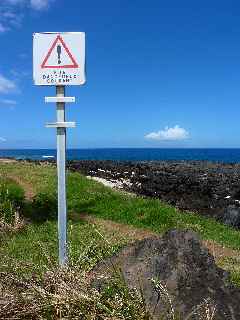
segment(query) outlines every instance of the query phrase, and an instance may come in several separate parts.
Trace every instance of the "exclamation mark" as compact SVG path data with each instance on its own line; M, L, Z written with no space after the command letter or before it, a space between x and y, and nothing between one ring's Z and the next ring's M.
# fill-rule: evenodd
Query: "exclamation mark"
M58 60L58 64L61 64L61 58L60 60L61 52L61 45L58 45L57 48Z

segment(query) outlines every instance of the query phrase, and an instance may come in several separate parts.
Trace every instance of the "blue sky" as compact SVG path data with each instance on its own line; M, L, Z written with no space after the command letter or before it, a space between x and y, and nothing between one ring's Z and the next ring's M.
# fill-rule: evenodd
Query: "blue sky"
M54 96L56 88L34 86L32 78L32 33L48 31L86 31L87 83L83 86L67 88L67 96L76 96L77 103L66 106L68 121L77 121L77 129L68 129L68 148L121 147L240 147L240 1L209 1L116 0L112 1L42 0L0 0L0 39L1 43L0 84L0 148L50 148L56 145L55 131L44 127L46 122L55 120L55 104L44 104L44 96Z

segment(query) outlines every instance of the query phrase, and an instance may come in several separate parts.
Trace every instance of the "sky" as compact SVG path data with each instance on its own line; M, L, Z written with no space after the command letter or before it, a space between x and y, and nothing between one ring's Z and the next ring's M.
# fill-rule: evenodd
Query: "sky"
M67 86L66 96L76 96L76 103L66 105L67 121L76 121L78 127L68 130L68 148L135 147L182 147L186 148L223 147L240 147L240 1L222 0L201 1L173 0L130 0L87 0L0 0L0 134L0 148L56 148L56 136L55 129L46 128L44 123L56 121L56 108L54 104L44 104L44 96L55 96L55 86L37 86L33 84L32 34L36 32L51 32L81 31L86 33L86 83L81 86Z

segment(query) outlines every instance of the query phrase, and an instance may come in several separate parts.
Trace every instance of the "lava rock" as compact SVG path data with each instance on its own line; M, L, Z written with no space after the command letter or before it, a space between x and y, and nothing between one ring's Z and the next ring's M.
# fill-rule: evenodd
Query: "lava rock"
M204 161L181 161L177 162L171 161L127 162L103 161L97 161L84 160L80 161L70 161L67 167L71 170L78 171L86 175L95 176L110 180L127 181L127 183L121 185L126 191L149 197L158 198L183 210L196 212L203 215L209 216L238 228L240 227L239 223L233 219L232 206L240 207L240 164L215 163Z
M230 205L224 210L223 215L223 219L222 219L224 223L230 226L239 228L240 226L240 208L235 205Z
M118 254L99 263L94 270L94 277L93 286L100 291L117 270L121 270L122 275L125 282L130 289L136 288L141 291L148 310L154 319L158 319L171 310L171 306L180 313L183 318L187 317L198 305L199 311L202 315L208 304L210 309L216 307L216 311L214 319L222 320L230 319L235 320L240 319L240 290L234 287L229 283L228 274L224 271L216 266L213 256L209 252L201 243L196 233L189 231L172 230L168 232L161 238L154 237L138 241L122 249ZM202 319L197 314L190 319Z

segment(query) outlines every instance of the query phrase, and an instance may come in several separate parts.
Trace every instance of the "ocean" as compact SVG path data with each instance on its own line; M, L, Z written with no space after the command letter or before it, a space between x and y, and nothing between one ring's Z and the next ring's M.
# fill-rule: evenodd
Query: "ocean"
M130 161L143 161L166 160L175 160L179 161L184 160L205 160L217 162L232 163L240 162L240 149L199 149L195 148L191 149L149 148L101 148L97 149L71 149L67 150L67 160L107 160ZM4 149L0 150L0 157L12 157L18 159L30 159L35 160L52 159L56 158L56 149Z

